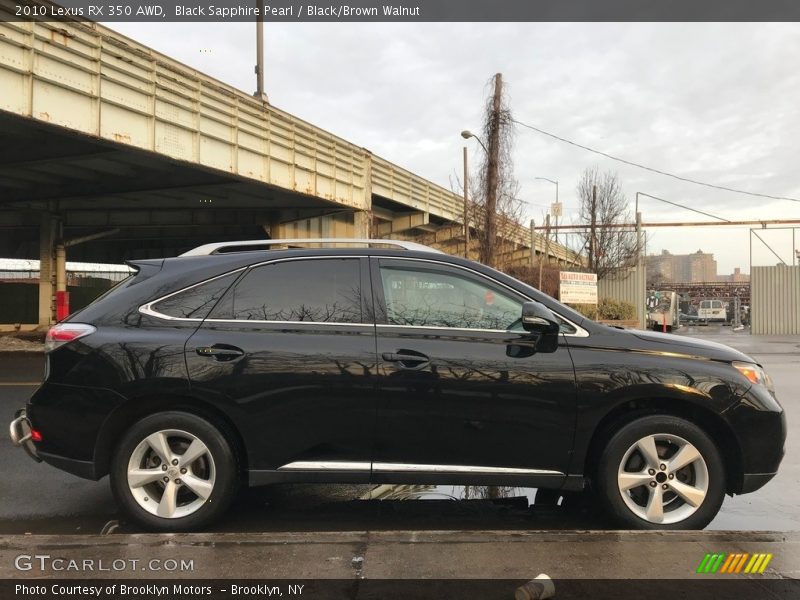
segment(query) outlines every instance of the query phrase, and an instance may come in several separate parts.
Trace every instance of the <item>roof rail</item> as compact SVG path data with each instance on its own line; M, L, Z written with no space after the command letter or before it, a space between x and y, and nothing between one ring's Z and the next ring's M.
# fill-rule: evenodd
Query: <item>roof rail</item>
M310 244L337 244L398 247L407 250L436 253L443 253L438 250L428 246L414 242L398 240L380 239L336 238L298 238L292 239L258 240L223 242L212 243L199 246L180 255L184 257L191 256L204 256L218 254L224 249L232 249L232 251L246 251L250 249L257 250L267 246Z

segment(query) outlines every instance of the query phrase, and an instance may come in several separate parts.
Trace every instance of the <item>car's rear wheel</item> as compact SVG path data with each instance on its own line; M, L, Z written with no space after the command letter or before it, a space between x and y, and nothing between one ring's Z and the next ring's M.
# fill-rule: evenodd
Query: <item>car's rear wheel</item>
M111 464L111 486L116 499L123 511L136 522L149 530L164 531L187 531L202 528L218 518L231 502L238 486L238 474L235 456L223 434L209 422L197 416L181 412L165 412L146 417L126 432L116 450Z
M608 441L598 466L597 481L601 499L610 513L621 526L639 529L702 529L715 517L723 502L726 486L724 465L719 451L712 439L699 427L681 418L663 415L652 415L637 419L620 428Z

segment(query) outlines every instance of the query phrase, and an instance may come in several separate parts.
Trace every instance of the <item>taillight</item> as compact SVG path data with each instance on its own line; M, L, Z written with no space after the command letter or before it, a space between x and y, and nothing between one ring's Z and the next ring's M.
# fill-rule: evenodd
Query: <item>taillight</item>
M68 343L90 334L96 331L96 327L86 324L68 322L55 325L50 328L47 334L45 342L45 352L50 352Z

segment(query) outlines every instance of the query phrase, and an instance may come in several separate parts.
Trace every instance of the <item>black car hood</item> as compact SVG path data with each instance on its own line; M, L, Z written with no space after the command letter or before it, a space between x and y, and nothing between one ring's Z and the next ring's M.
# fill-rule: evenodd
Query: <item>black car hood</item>
M617 330L617 334L623 337L625 345L633 350L661 351L688 355L723 361L742 361L756 363L754 359L735 349L720 343L671 334L644 331L640 330Z

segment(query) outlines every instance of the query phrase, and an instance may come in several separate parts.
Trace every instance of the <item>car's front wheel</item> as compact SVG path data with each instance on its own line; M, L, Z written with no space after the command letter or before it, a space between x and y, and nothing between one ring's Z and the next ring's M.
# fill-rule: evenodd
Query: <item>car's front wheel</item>
M601 499L610 513L621 526L637 529L702 529L715 517L723 502L726 486L724 465L719 451L712 439L701 429L692 423L680 418L664 415L652 415L637 419L620 428L608 441L598 466L597 481Z
M238 474L236 460L230 445L220 431L207 421L195 415L182 412L165 412L148 416L129 429L122 438L113 457L110 475L112 490L119 505L128 516L146 529L158 531L189 531L204 527L221 515L231 502L238 487Z

